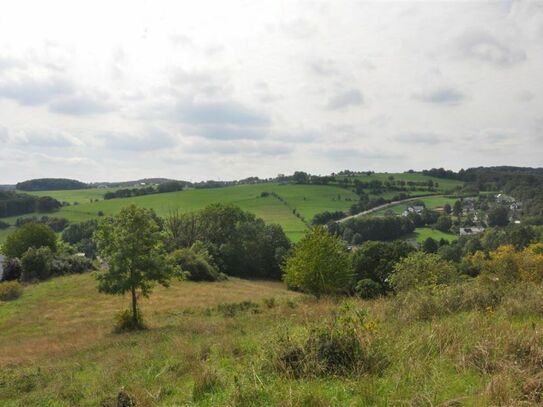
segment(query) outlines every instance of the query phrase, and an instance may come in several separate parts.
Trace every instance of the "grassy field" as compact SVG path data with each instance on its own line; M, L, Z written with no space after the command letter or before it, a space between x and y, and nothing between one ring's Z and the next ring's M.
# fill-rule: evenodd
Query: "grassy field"
M365 310L371 328L364 328L369 352L381 361L379 370L340 376L307 376L297 379L277 371L271 364L281 335L300 335L338 312L338 301L327 299L317 301L289 291L280 283L238 280L216 283L177 282L167 289L158 288L150 299L142 301L141 307L150 329L135 333L112 334L113 315L127 305L127 298L97 294L92 274L58 278L26 288L21 299L0 305L0 405L8 407L23 406L116 406L115 399L122 388L130 395L139 407L170 406L439 406L535 405L541 380L540 369L543 335L539 289L521 302L515 299L518 293L494 309L439 313L432 307L424 306L424 298L417 294L406 303L390 298L365 302L353 300L350 307ZM252 310L227 314L221 311L220 304L234 304L251 300Z
M304 222L292 213L295 208L308 223L318 213L327 210L333 211L340 210L346 211L359 198L352 192L342 188L331 186L299 185L282 185L275 183L266 184L246 185L209 189L196 189L167 193L83 203L62 208L52 216L64 217L73 222L82 221L98 217L98 212L102 211L105 215L112 215L116 213L122 208L132 203L142 207L152 208L161 216L165 216L175 210L186 211L199 210L212 203L231 203L255 214L269 223L277 223L281 225L291 240L298 241L308 228ZM85 199L96 199L98 192L104 193L104 189L87 190L40 192L41 195L51 195L60 200L66 201L75 200L82 203ZM259 195L264 191L277 193L285 202L281 201L274 196L263 197ZM13 223L17 217L3 219Z
M29 192L21 191L19 192L27 193L31 195L40 196L50 196L62 202L67 202L71 204L77 203L80 204L84 203L88 203L97 199L102 200L105 193L108 192L117 190L119 188L88 188L90 189L72 190L50 191L35 191Z
M416 228L413 233L405 237L405 239L415 239L419 243L421 243L429 237L433 238L433 239L438 241L444 239L448 241L452 241L458 238L455 234L451 233L447 233L434 229L427 227L421 228Z

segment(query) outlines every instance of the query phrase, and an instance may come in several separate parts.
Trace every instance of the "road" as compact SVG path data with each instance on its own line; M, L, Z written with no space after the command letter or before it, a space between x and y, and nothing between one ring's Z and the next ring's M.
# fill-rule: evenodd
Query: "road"
M356 217L367 215L374 212L396 205L420 199L426 197L441 197L444 195L435 195L425 195L414 197L408 198L403 200L395 201L375 207L371 209L361 212L357 214L348 216L337 221L338 222L343 222Z

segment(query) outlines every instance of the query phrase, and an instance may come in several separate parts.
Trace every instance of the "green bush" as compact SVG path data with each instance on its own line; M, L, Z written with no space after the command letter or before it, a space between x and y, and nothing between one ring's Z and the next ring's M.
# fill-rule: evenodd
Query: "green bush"
M205 248L200 242L196 242L191 248L187 248L179 249L172 253L173 258L176 264L180 266L182 271L188 272L188 279L192 281L216 281L223 280L227 277L218 271L217 267L214 264L211 257Z
M21 276L22 272L22 265L21 261L17 258L13 258L9 259L6 258L3 263L2 267L3 267L2 281L8 281L19 280Z
M0 301L9 301L14 300L20 297L23 292L23 288L21 284L15 281L10 281L8 282L4 282L0 283Z
M34 223L27 223L10 234L7 238L3 246L4 254L9 258L22 258L23 254L30 248L48 247L52 252L56 252L56 236L53 230L49 227L47 225Z
M429 286L434 286L444 284L450 284L458 279L458 274L453 264L447 261L441 259L439 255L426 253L418 251L412 253L398 262L394 267L394 271L390 279L391 285L395 291L404 291Z
M383 294L383 287L379 283L374 281L370 279L363 279L358 281L355 287L355 293L360 297L364 299L372 299L377 297Z
M318 297L323 295L344 293L350 288L353 274L349 256L339 237L330 235L324 226L314 226L295 247L292 255L287 259L284 269L285 274L284 279L290 288L299 289L310 293Z
M79 274L87 271L93 268L92 261L88 258L81 256L74 255L70 256L56 256L52 257L51 262L51 274L54 275Z
M44 280L48 278L52 275L51 269L52 253L50 247L42 247L38 248L30 247L24 254L21 259L23 268L21 279L23 281Z

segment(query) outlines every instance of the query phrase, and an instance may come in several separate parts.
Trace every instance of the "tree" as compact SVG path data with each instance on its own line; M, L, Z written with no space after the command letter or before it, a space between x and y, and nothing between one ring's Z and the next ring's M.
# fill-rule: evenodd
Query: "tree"
M436 229L437 229L443 232L448 232L452 226L452 222L450 217L446 215L441 215L437 220L435 225Z
M453 211L454 216L460 216L462 213L462 203L458 200L454 202Z
M348 253L342 244L340 239L329 234L324 226L316 226L309 231L295 247L291 256L287 259L284 269L285 274L284 279L289 287L302 290L314 294L318 298L323 295L344 293L349 289L352 279L352 272Z
M31 247L37 248L44 247L49 247L52 252L56 252L56 235L50 227L44 224L31 223L27 223L9 235L6 240L3 247L4 254L9 258L21 258L24 253Z
M51 267L52 253L49 247L42 247L38 248L30 247L24 254L21 259L22 265L22 269L21 280L25 281L44 280L50 277L52 273Z
M443 207L444 212L448 215L452 212L452 208L450 204L446 203Z
M415 250L411 245L404 241L383 242L381 241L368 241L363 243L359 249L353 252L351 259L353 269L356 281L369 279L380 285L382 292L386 291L390 291L389 280L391 274L395 263Z
M427 253L435 253L437 252L439 247L437 243L432 237L429 237L424 240L422 247L423 251Z
M395 291L405 291L421 287L452 283L457 277L457 273L453 264L447 261L443 260L436 254L428 254L423 252L417 251L402 259L394 266L394 272L390 279L390 282Z
M508 214L508 208L501 206L496 206L488 212L488 226L505 226L509 223Z
M123 294L127 292L131 292L132 308L132 328L142 329L137 303L138 291L146 298L150 295L155 282L167 287L175 269L169 258L164 254L159 228L154 219L150 210L131 205L122 209L118 215L113 218L103 220L95 234L95 238L99 252L108 264L108 268L97 275L99 291L111 294Z

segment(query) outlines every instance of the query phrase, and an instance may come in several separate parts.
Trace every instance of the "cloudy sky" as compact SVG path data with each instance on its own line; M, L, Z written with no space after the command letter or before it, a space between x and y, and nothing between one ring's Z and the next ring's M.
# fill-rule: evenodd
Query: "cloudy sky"
M483 165L543 165L543 2L518 1L478 2L394 2L262 0L170 1L16 1L4 5L0 14L0 183L11 183L35 177L69 177L87 181L124 180L146 177L167 177L191 180L240 178L254 175L265 177L302 170L321 175L343 169L399 171L440 166L453 169Z

